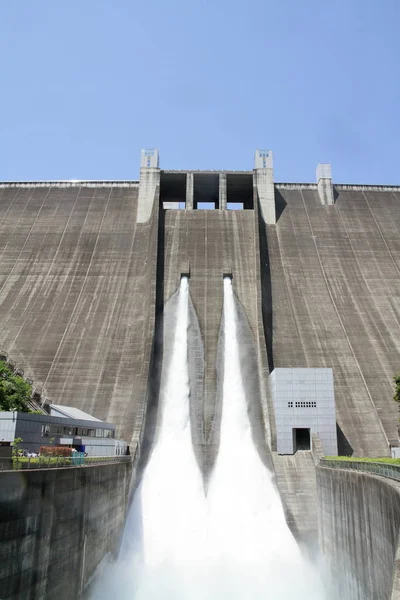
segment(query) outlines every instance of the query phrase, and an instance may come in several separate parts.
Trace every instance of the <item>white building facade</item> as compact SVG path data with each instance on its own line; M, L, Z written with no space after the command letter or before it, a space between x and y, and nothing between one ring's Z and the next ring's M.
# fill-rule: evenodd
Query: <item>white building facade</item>
M275 412L278 454L293 454L298 450L305 450L310 449L312 433L317 433L320 437L325 455L330 456L336 456L338 452L337 446L336 418L333 373L331 368L276 368L269 376L270 386Z

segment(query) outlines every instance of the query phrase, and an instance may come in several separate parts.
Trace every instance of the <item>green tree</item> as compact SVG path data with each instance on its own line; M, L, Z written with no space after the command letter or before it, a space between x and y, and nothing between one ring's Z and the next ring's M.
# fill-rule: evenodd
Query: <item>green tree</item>
M398 403L399 409L400 411L400 373L393 378L394 379L395 387L395 393L393 399Z
M19 452L20 445L23 441L24 440L20 437L16 438L15 437L13 444L13 448L12 452L14 457L17 457Z
M7 411L16 410L14 411L29 412L29 407L28 402L31 396L32 391L32 387L23 377L14 374L11 368L4 361L0 361L0 410Z

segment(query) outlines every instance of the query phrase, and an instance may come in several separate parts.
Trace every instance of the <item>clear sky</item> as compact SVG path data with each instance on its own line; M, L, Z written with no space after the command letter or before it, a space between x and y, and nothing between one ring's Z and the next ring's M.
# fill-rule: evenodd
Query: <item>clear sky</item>
M0 180L81 179L138 179L140 148L159 147L162 169L252 169L255 148L273 149L276 181L314 181L317 162L331 162L334 182L400 184L400 0L170 0L38 0L0 1Z

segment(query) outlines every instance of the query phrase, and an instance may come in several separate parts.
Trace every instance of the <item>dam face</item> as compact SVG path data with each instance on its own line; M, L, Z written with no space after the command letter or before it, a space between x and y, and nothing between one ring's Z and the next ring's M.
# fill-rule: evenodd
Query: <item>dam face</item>
M202 388L204 422L200 428L205 445L212 439L217 385L217 342L222 312L223 274L232 273L234 290L248 320L257 359L256 380L266 421L267 438L274 450L275 426L266 378L273 367L333 367L340 453L387 455L389 441L396 438L396 408L392 400L392 377L400 363L400 234L400 188L334 185L335 204L323 205L317 184L272 184L276 223L266 223L265 201L272 183L260 183L260 169L245 173L178 173L143 167L139 182L73 182L0 184L0 349L30 376L45 398L76 407L117 424L118 434L135 443L140 439L147 404L154 391L154 357L156 346L156 314L161 314L165 301L177 290L182 272L190 272L191 294L202 338L204 365ZM216 210L199 210L203 201L215 202ZM164 209L175 201L186 207L179 210ZM234 201L243 205L244 210L227 210ZM151 184L146 185L147 170L152 172Z
M276 424L268 377L274 368L332 368L334 376L338 453L365 456L389 456L391 442L397 439L397 409L393 401L392 380L400 365L400 187L332 184L329 165L318 166L316 183L274 183L271 151L257 151L253 171L164 171L159 168L158 151L143 151L139 181L0 183L0 353L15 362L33 381L42 399L78 408L117 425L117 435L131 442L131 452L145 457L157 429L160 367L171 325L163 319L163 308L178 290L182 275L190 279L188 347L192 438L197 461L206 480L218 454L221 413L221 337L224 276L230 276L238 307L242 375L252 400L248 408L254 440L261 457L274 467L288 522L299 540L317 540L315 467L310 451L283 457L277 455Z

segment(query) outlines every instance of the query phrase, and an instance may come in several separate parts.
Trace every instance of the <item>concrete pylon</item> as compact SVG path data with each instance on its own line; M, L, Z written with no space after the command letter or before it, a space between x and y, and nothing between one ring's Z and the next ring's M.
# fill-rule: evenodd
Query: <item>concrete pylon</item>
M189 172L186 175L186 210L193 210L194 204L193 206L194 198L194 180L193 173Z
M152 212L156 190L160 183L159 154L157 149L143 149L141 152L140 175L138 204L137 221L139 223L144 223L148 221Z
M226 210L227 208L227 180L226 173L220 173L219 176L219 209L222 210Z
M320 200L323 205L334 205L334 198L332 182L331 165L328 163L321 163L317 165L316 176Z
M276 224L275 196L274 189L273 164L272 150L256 150L255 155L255 162L254 166L255 170L255 181L263 219L268 224Z

